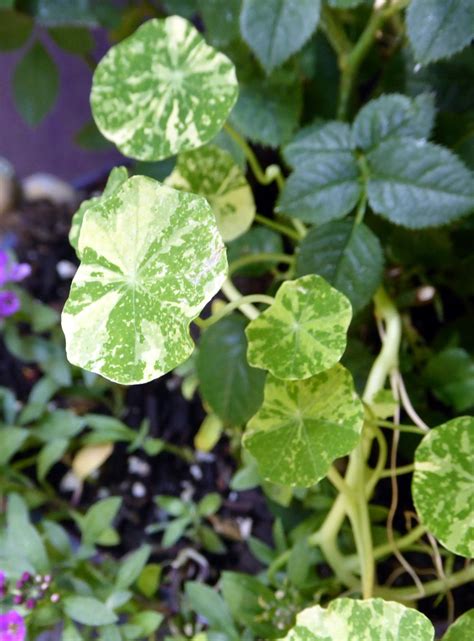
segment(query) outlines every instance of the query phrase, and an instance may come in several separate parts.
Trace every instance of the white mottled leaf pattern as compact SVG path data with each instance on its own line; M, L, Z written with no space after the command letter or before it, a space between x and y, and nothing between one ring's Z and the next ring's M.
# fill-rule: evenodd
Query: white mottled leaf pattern
M79 243L82 262L75 276L62 316L68 358L72 363L122 384L142 383L158 377L186 360L194 348L188 328L190 322L219 289L225 277L227 264L224 245L217 228L212 210L204 198L172 189L146 177L137 176L129 179L114 192L85 213Z
M255 458L264 479L282 485L309 487L323 478L334 460L351 452L358 442L363 420L362 405L355 392L351 376L345 368L339 364L307 380L295 381L283 381L269 375L265 384L263 405L257 414L249 421L243 444Z
M332 601L326 609L319 606L307 608L298 614L295 625L284 638L283 641L434 641L434 629L430 621L421 613L397 603L375 598L362 601L348 598L341 598Z
M431 430L422 440L416 451L412 490L415 506L422 522L439 541L450 551L465 557L474 557L474 468L472 460L472 453L474 449L474 418L467 416L454 419Z
M180 154L175 169L165 182L170 186L204 196L210 204L216 216L217 225L225 242L233 240L247 231L251 225L255 215L255 206L252 191L241 169L235 162L230 153L213 145L209 145L199 149Z
M470 609L459 617L449 628L445 635L442 637L442 641L472 641L472 637L474 628L474 609Z
M127 39L111 48L99 64L94 75L91 97L92 112L97 126L104 136L113 141L124 154L135 159L150 161L163 159L181 151L194 149L210 141L221 128L237 98L238 87L233 63L225 56L206 44L199 32L186 20L177 16L162 19L149 20Z

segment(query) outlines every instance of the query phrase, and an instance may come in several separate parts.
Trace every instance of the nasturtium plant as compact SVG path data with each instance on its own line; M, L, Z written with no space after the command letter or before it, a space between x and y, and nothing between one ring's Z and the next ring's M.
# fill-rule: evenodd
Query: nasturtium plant
M169 157L177 152L196 148L210 141L221 128L236 100L238 92L234 66L228 58L207 45L197 30L185 19L174 16L161 20L149 20L127 39L111 48L95 70L91 96L91 103L95 122L103 135L114 142L125 155L141 160L154 161Z
M226 242L232 241L247 231L252 224L255 214L255 204L252 191L242 171L232 157L230 153L214 145L209 145L179 155L175 168L165 182L170 186L204 196L210 204L215 214L219 231Z
M226 260L224 245L218 232L212 210L204 198L172 189L146 177L137 176L129 179L110 195L85 212L78 244L81 264L74 278L70 294L62 315L68 358L74 363L123 384L142 382L155 378L186 360L193 350L193 342L189 335L188 325L218 290L225 278Z
M249 344L247 354L249 364L269 371L277 378L291 380L305 379L330 368L340 360L346 345L346 334L352 315L352 311L348 300L319 276L312 274L282 284L276 295L275 302L256 319L247 326L246 333Z
M302 611L297 617L296 626L284 637L284 641L354 641L358 639L375 639L379 641L434 641L434 629L430 621L421 613L395 602L388 602L381 599L372 599L361 601L342 597L331 602L327 608L315 606Z
M474 417L461 417L452 420L431 430L423 439L415 453L415 471L413 481L413 496L416 508L421 520L446 548L455 553L469 558L474 556L474 524L472 518L474 507L474 496L472 490L474 479L474 473L472 463L472 452L474 444Z
M307 487L316 483L326 475L333 461L351 452L359 440L363 419L362 406L355 393L350 373L339 364L306 380L284 381L269 375L266 382L262 407L249 422L244 437L244 445L256 459L262 476L267 480L283 485Z
M446 633L442 638L442 641L469 641L471 636L474 625L474 609L470 609L462 615L451 625Z

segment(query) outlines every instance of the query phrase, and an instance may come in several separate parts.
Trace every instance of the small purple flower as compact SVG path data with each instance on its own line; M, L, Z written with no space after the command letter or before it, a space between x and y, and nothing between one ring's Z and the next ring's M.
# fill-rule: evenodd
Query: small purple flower
M3 641L24 641L26 634L26 628L24 620L20 614L13 610L4 614L0 614L0 639Z
M14 292L8 291L0 291L0 319L5 318L12 315L17 312L20 308L20 301L18 297Z
M29 276L31 272L31 266L25 263L16 263L11 260L6 252L0 249L0 286L2 286L9 282L18 282Z

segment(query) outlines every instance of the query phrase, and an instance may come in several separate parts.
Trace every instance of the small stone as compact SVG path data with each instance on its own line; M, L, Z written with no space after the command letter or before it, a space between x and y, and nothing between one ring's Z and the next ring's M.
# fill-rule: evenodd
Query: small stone
M136 498L142 498L147 495L145 494L147 493L146 488L143 483L137 481L132 484L131 489L131 494Z
M64 280L72 279L75 274L77 270L77 266L71 262L66 260L60 260L56 266L56 270L60 278Z
M128 460L128 469L131 474L137 474L138 476L145 477L150 475L151 469L149 463L143 460L136 456L130 456Z
M203 474L201 469L198 465L194 464L193 463L190 467L190 472L194 479L199 480L203 479Z
M71 185L57 177L51 174L43 173L35 173L23 179L21 184L24 196L26 200L30 201L47 200L58 205L69 205L73 208L77 202L77 196L75 191Z

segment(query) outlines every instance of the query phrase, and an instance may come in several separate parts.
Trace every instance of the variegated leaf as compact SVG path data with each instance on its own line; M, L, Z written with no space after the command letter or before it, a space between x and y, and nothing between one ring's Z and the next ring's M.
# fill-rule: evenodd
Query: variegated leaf
M255 205L251 189L241 169L235 162L230 153L213 145L209 145L196 150L180 154L175 169L165 182L171 186L180 189L202 195L208 200L216 216L217 224L223 238L227 242L235 239L247 231L251 225L255 215Z
M247 354L250 365L268 370L276 377L287 380L306 379L335 365L340 359L346 347L346 334L352 315L351 306L346 297L328 284L322 277L315 275L307 275L296 280L283 283L278 291L274 303L256 319L247 326L248 350Z
M305 487L313 485L325 476L334 460L349 453L358 442L363 422L362 404L355 393L351 376L345 368L338 364L332 368L306 380L298 381L283 381L269 375L265 385L263 405L257 414L249 421L243 444L256 459L261 473L265 479L278 484Z
M91 97L92 112L98 128L106 138L112 140L125 155L141 160L160 160L181 151L196 148L210 141L221 128L237 98L238 89L234 65L227 57L208 46L194 26L181 17L173 16L162 20L149 20L127 39L111 48L99 64L94 75Z
M226 269L225 249L210 207L203 197L175 190L143 176L129 178L110 196L102 200L85 213L79 243L82 262L75 276L62 316L68 358L72 363L123 384L143 383L164 374L188 358L194 347L187 327L219 289L225 277Z
M316 606L305 609L297 617L295 626L288 632L283 641L424 641L434 641L434 629L430 621L421 613L412 608L408 608L398 603L376 599L358 600L346 598L333 600L326 609Z
M474 609L470 609L459 617L449 628L445 635L442 637L442 641L472 641L472 637L474 628Z
M439 541L450 551L465 557L474 557L474 467L472 461L472 453L474 449L474 418L465 416L454 419L433 429L423 438L416 451L412 490L415 506L422 522Z

